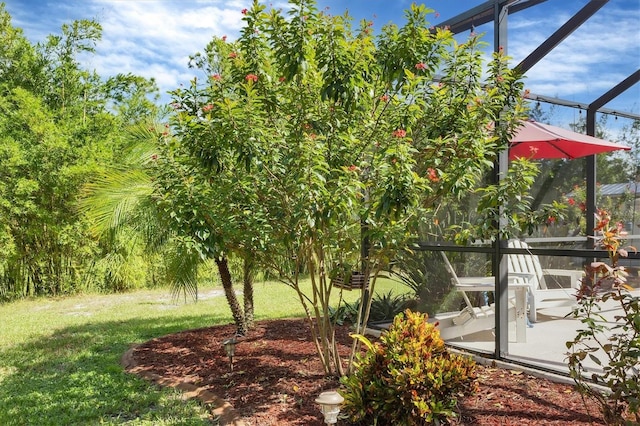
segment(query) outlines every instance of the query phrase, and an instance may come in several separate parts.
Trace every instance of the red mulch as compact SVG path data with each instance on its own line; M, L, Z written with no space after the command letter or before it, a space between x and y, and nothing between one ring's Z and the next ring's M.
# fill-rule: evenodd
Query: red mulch
M237 344L233 373L221 343L235 333L235 327L231 325L186 331L152 340L135 348L132 354L133 372L151 377L158 375L174 383L186 382L201 390L206 390L229 402L247 426L295 425L323 426L322 417L314 401L321 391L338 387L337 381L325 378L314 345L309 338L308 326L302 319L262 321ZM476 395L459 400L459 416L454 425L599 425L604 424L595 404L587 411L579 394L570 386L531 376L517 371L478 366L480 390ZM338 340L343 343L344 355L349 353L351 340L347 327L338 329Z

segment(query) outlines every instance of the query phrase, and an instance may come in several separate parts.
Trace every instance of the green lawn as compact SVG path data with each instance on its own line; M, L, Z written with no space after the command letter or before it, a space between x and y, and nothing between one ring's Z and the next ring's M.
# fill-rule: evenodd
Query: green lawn
M0 425L75 425L80 424L191 425L208 424L206 408L193 401L184 402L176 391L159 388L124 372L118 361L130 345L181 330L232 323L230 311L220 288L203 288L198 303L173 302L167 290L143 291L114 295L87 295L57 299L41 299L20 301L0 306ZM256 319L304 316L295 291L280 283L258 283L255 287ZM381 282L377 292L406 292L406 286L389 282ZM359 292L344 292L346 300L355 301Z

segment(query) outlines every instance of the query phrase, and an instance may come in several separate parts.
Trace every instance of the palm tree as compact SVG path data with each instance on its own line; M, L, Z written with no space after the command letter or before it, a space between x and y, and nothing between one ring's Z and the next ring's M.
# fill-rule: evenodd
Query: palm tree
M85 185L82 198L78 206L80 211L92 225L92 230L97 237L111 242L117 236L135 240L144 247L146 253L161 259L164 278L169 284L174 298L183 295L198 299L198 270L208 260L213 259L216 263L227 300L239 334L244 335L253 324L253 290L252 269L249 265L244 268L244 310L239 302L234 289L228 256L218 248L223 247L221 236L208 214L193 221L202 225L197 229L190 225L177 225L168 206L175 207L175 202L179 203L185 185L180 185L182 173L186 167L171 155L163 156L159 166L159 140L166 142L168 136L165 128L157 124L139 124L127 130L128 145L121 165L110 169L92 183ZM172 180L173 185L165 186L157 183ZM203 232L202 223L207 229Z

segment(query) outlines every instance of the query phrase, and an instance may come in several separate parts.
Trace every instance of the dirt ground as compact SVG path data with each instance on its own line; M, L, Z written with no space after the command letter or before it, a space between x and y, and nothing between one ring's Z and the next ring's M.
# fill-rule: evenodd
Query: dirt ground
M237 344L232 372L222 345L223 341L233 336L236 328L231 325L192 330L161 337L138 346L130 352L127 367L129 371L148 377L164 385L182 385L183 390L192 390L191 394L208 402L225 400L232 408L231 413L246 426L279 426L290 425L323 426L322 416L314 401L321 391L338 387L337 381L324 378L314 344L310 341L307 323L300 319L263 321ZM477 394L459 400L459 417L452 424L461 425L598 425L604 424L596 406L592 405L587 410L580 395L570 386L531 376L515 370L478 366L480 390ZM345 356L349 351L351 339L348 335L348 328L338 329L338 338ZM220 409L213 413L221 414Z

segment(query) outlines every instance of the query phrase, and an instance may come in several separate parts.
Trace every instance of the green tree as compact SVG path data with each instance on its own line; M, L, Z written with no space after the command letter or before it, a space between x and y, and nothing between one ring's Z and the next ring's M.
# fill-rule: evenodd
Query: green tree
M77 109L81 109L83 118L90 113L96 91L99 86L96 82L98 76L81 68L78 56L86 53L90 54L95 53L95 45L102 37L102 27L97 21L84 19L75 21L70 24L62 24L62 35L49 35L46 42L38 46L42 58L46 79L41 87L41 94L46 100L48 106L62 116L66 114L77 114Z
M175 159L172 148L173 143L166 124L139 124L128 128L125 138L128 142L120 165L111 167L97 179L84 186L84 195L79 204L81 211L92 225L92 231L109 249L104 259L109 265L105 268L114 287L128 277L120 273L131 260L131 253L115 251L117 241L138 241L143 248L148 260L160 265L155 272L162 282L169 284L174 295L185 294L197 299L199 270L212 258L216 263L227 299L240 335L244 334L253 324L253 269L250 256L246 256L243 267L243 294L244 306L240 306L233 285L229 261L226 255L216 256L219 238L210 226L215 211L209 212L211 191L197 182L189 168ZM195 214L199 211L205 212L201 218ZM140 246L127 244L124 248ZM164 188L162 192L157 191L158 187Z
M189 270L195 278L199 267L205 260L213 260L217 267L224 292L237 328L237 334L244 335L253 325L254 310L253 305L253 279L254 273L251 236L246 230L244 218L247 209L234 210L236 195L242 192L242 187L235 183L233 173L221 170L214 185L183 159L177 150L176 141L167 134L162 136L159 153L155 161L154 182L157 209L165 226L175 234L181 243L180 247L189 252L193 261L189 263L189 268L169 268L175 272L172 281L174 288L185 288L186 283L193 294L197 294L197 282L194 278L188 283L182 280L182 271ZM239 301L234 288L230 266L230 258L235 254L243 254L243 305Z
M188 170L181 179L193 181L193 192L179 193L170 185L176 178L166 180L159 191L170 195L174 223L190 225L185 231L216 257L232 252L265 266L298 292L327 375L344 373L335 342L329 311L332 278L348 279L354 269L374 276L413 235L412 231L444 198L455 198L474 191L507 143L522 110L521 85L501 52L496 52L484 79L482 44L476 36L458 45L448 30L431 31L426 7L414 5L407 12L405 26L386 25L376 37L370 22L362 21L354 30L350 16L319 13L313 1L293 0L286 15L256 2L245 12L245 26L237 43L215 37L202 54L194 56L193 65L203 71L206 77L174 92L172 153ZM517 163L507 184L484 192L485 207L512 198L513 191L522 192L521 176L532 172L525 162ZM311 277L312 291L306 294L299 285L302 273ZM361 240L368 241L368 250L361 251ZM484 209L495 217L499 208Z
M61 35L49 37L45 43L33 46L25 39L20 30L13 27L8 13L0 6L0 140L0 297L7 298L29 295L44 295L74 292L87 287L93 266L108 251L91 238L88 224L76 214L74 205L83 184L95 177L117 159L119 149L122 145L120 111L116 108L134 104L130 100L143 93L149 95L156 89L153 84L137 80L135 87L124 85L116 99L114 88L125 76L116 76L107 84L97 75L82 69L78 55L92 52L101 35L101 28L97 22L82 20L63 26ZM127 120L144 115L139 107Z
M4 3L0 3L0 85L3 89L10 87L23 87L29 90L33 90L37 87L43 76L43 71L41 65L42 62L36 50L29 42L24 35L21 29L13 26L11 21L11 17L5 8Z

